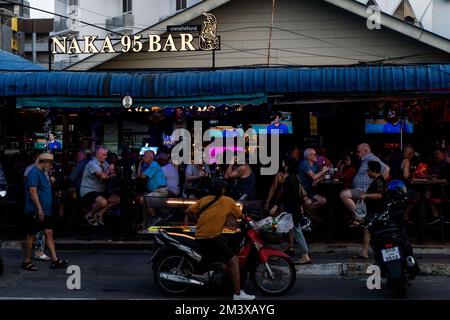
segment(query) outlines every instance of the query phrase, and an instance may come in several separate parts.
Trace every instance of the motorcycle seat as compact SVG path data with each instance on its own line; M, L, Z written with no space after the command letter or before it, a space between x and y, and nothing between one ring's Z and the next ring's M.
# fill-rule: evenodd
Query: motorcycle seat
M184 234L173 233L169 233L170 237L176 240L182 244L187 246L193 249L199 249L199 244L194 240L196 239L192 237Z

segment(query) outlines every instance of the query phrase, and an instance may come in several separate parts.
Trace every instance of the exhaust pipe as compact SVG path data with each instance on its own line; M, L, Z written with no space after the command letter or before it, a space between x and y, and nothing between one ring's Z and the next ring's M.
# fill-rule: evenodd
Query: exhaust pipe
M172 274L164 272L160 272L159 274L160 278L170 281L178 283L189 284L194 285L201 286L205 285L205 283L194 279L183 276Z

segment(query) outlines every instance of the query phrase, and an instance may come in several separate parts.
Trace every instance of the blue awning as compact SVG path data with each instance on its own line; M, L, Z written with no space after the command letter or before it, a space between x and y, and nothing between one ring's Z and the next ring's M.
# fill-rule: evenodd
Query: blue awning
M361 66L339 67L260 68L231 69L212 71L196 71L149 73L68 72L44 72L0 73L0 96L48 96L121 97L129 95L135 98L156 98L161 99L188 98L193 100L207 97L264 94L288 94L357 93L431 92L450 92L450 64L431 65L397 66Z

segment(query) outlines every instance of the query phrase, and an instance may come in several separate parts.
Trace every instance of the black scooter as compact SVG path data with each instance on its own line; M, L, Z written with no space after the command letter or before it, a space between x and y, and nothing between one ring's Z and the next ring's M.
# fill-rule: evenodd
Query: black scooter
M6 197L7 191L7 186L2 184L0 186L0 199ZM0 275L2 275L4 270L4 266L2 257L0 255ZM0 248L1 250L2 242L4 241L0 240Z
M395 290L397 298L405 298L407 295L407 288L412 280L419 274L420 270L416 260L413 255L413 250L408 236L403 225L403 214L407 199L406 193L396 190L389 190L385 197L386 208L383 212L374 214L366 217L366 227L369 231L371 236L371 245L375 258L375 264L380 267L381 276L388 288Z

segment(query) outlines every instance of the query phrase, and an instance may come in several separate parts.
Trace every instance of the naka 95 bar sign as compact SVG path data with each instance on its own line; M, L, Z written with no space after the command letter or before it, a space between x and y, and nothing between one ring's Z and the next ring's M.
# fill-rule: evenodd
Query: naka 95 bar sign
M51 37L52 54L79 54L129 52L161 52L196 51L208 51L220 49L220 38L217 34L217 19L213 14L207 13L202 14L207 18L203 22L203 26L167 26L168 35L165 38L155 34L139 35L125 35L118 39L113 39L108 36L103 39L99 39L98 36L86 36L81 39L73 37ZM199 32L198 37L194 37L193 32ZM194 38L198 38L197 42Z

